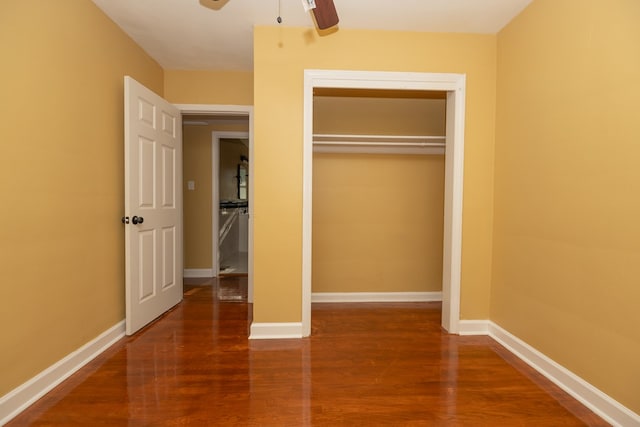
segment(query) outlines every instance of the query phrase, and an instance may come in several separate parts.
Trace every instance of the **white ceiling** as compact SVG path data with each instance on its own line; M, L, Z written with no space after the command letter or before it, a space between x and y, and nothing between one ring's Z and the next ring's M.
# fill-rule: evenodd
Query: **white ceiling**
M128 34L165 69L188 69L253 70L253 25L279 25L275 20L280 14L283 26L313 27L313 18L303 10L302 0L92 0L101 9ZM372 29L439 32L497 33L533 0L333 0L340 18L339 29Z

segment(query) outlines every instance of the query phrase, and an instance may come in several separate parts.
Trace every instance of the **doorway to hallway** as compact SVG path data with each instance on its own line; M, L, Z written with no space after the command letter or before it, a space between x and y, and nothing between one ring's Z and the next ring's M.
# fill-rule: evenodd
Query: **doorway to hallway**
M253 299L253 224L252 218L253 182L253 164L248 161L253 152L253 106L184 104L177 104L183 115L184 123L203 137L191 153L185 153L185 162L189 155L191 164L185 163L184 188L185 200L185 278L210 278L220 275L219 261L220 219L220 189L213 183L219 181L218 170L213 171L215 164L219 170L219 138L215 138L213 134L223 138L240 138L248 148L247 161L243 162L239 157L235 163L236 167L229 179L235 181L233 189L238 190L238 164L243 163L243 171L242 196L246 197L246 206L242 212L245 222L243 229L237 231L246 235L246 247L241 247L246 254L242 272L247 276L248 298L251 303ZM185 125L185 135L188 128ZM241 198L236 194L234 198Z

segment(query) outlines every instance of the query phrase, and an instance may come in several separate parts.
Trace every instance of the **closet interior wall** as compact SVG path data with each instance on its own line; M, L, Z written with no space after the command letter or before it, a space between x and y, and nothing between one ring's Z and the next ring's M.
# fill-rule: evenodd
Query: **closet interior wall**
M312 232L312 293L354 292L437 292L442 290L444 185L444 148L429 148L428 154L415 154L418 144L406 141L422 141L415 136L445 136L445 93L373 91L332 91L314 94L314 141L327 140L326 135L338 135L328 140L358 141L354 152L338 152L349 143L337 142L333 145L314 143ZM444 138L427 139L429 145L444 144Z

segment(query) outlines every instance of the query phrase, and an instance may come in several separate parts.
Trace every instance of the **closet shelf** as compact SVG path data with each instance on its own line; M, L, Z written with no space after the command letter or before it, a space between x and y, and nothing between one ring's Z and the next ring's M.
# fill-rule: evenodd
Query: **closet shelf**
M368 153L391 154L444 154L446 136L399 135L367 135L345 134L313 134L313 140L314 152L337 153Z

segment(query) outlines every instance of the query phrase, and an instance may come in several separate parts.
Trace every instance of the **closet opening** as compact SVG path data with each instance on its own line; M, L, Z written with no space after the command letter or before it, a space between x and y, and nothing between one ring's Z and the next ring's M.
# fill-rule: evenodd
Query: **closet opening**
M462 154L464 119L464 76L447 74L326 71L305 71L305 120L303 222L303 337L310 334L311 302L370 301L442 301L442 326L451 333L458 333L462 193Z
M442 283L446 93L433 91L349 90L319 88L314 92L313 119L312 302L442 301Z

